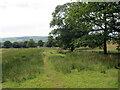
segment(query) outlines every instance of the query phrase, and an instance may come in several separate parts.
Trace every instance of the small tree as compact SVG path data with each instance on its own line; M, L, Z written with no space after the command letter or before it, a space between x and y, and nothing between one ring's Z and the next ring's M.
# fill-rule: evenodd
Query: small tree
M23 48L27 48L27 45L28 41L24 41L23 44Z
M27 43L27 47L36 47L37 45L33 39L30 39Z
M4 47L7 48L11 48L12 47L12 43L9 41L5 41L4 43Z
M38 46L43 47L44 42L41 40L38 41Z
M13 44L13 48L20 48L20 44L18 42L14 42Z
M52 37L54 36L48 36L48 41L46 42L46 46L49 47L55 47L56 45L56 43L54 42L56 42L54 38Z
M24 44L24 42L19 42L20 49L21 48L23 48Z
M0 48L2 48L2 43L0 41Z

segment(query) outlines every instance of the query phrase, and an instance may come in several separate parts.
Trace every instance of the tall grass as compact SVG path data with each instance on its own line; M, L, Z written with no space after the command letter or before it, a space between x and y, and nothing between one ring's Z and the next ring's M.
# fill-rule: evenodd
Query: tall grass
M43 58L42 51L44 50L40 49L34 49L30 48L32 49L10 49L4 50L3 48L3 53L2 57L3 55L2 61L3 59L2 64L3 75L2 76L3 82L8 81L20 82L25 80L27 79L31 79L36 77L36 75L41 73L42 72L42 68L41 67L43 64Z
M94 70L94 71L96 70L101 72L102 73L106 73L106 70L112 68L113 68L117 65L118 61L118 57L115 55L107 55L95 53L90 52L86 52L82 51L83 52L79 52L67 53L66 56L56 56L56 55L49 57L49 59L53 64L54 65L56 70L64 73L71 73L72 70L77 70L79 72L83 70L87 71L88 70Z

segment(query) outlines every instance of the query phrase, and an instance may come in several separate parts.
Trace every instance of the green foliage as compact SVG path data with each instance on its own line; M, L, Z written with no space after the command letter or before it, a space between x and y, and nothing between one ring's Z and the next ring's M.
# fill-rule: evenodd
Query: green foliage
M85 35L82 37L75 40L74 43L75 47L87 47L87 46L91 48L102 47L103 43L103 35L98 33L94 33L96 34Z
M2 43L0 41L0 48L2 48Z
M55 40L53 36L48 36L48 41L47 41L45 46L48 47L57 47L58 45L58 43L56 39Z
M20 48L21 47L20 44L21 43L15 42L13 44L13 48Z
M118 22L117 20L119 16L118 15L118 11L117 9L119 8L118 3L106 2L101 2L103 3L97 2L91 2L87 4L82 4L79 2L73 3L73 6L76 5L78 6L74 7L73 7L69 9L68 18L66 19L70 25L74 25L72 24L79 25L75 27L78 28L84 31L84 32L87 31L90 33L86 34L87 35L91 35L91 37L91 38L96 39L98 43L97 44L95 44L97 43L92 40L92 41L89 39L90 37L88 36L88 37L87 41L84 40L86 39L83 39L84 41L82 41L85 45L85 41L86 42L86 44L91 47L92 46L94 47L96 45L96 46L98 45L99 46L104 44L104 53L107 53L107 47L106 42L111 38L110 35L111 34L112 36L114 32L116 32L118 25L117 27ZM101 40L99 40L97 39L101 39L98 37L97 38L98 35L95 36L95 33L100 33L101 35L102 40L103 44L101 44ZM88 40L93 43L91 44L93 45L89 45L89 43L87 43ZM72 22L69 21L72 20ZM93 34L92 36L91 34L92 34ZM93 37L94 35L95 37ZM82 40L81 38L80 40ZM81 43L81 41L79 42Z
M50 23L50 26L54 28L58 27L56 28L58 29L54 29L50 34L50 35L54 35L55 38L58 43L58 46L66 49L67 48L73 48L73 44L70 42L72 42L74 38L74 34L73 27L68 27L67 23L65 21L66 16L67 18L67 13L68 9L71 5L71 3L68 3L63 5L59 5L54 9L56 10L52 13L53 19Z
M27 47L36 47L37 45L33 39L30 39L27 43Z
M27 45L28 41L24 41L23 44L23 48L27 48Z
M4 43L4 47L7 48L11 48L12 47L12 43L9 41L5 41Z
M4 46L2 42L1 44L1 47L4 48L29 48L33 47L31 48L39 46L42 47L44 43L42 40L39 40L37 44L33 39L28 40L30 41L18 42L14 42L12 43L9 41L4 42Z
M57 37L57 41L61 43L61 47L66 48L71 48L71 51L75 49L73 48L76 48L76 46L80 46L85 45L83 46L88 46L93 48L98 47L103 45L104 53L105 55L107 52L107 41L114 37L114 35L112 34L117 33L118 35L119 29L119 9L119 3L113 2L96 2L84 3L78 2L75 2L71 3L67 3L63 5L59 5L56 7L54 12L52 13L53 17L52 22L51 20L50 26L55 29L49 34L54 35ZM76 41L77 41L77 43L82 44L80 45L76 45Z
M38 42L38 46L43 47L43 43L44 44L42 40L39 40Z

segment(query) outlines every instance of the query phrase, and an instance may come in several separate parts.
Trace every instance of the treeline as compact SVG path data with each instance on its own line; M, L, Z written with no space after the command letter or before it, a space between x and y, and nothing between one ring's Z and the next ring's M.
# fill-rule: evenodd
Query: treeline
M6 41L2 43L0 43L0 48L30 48L41 47L45 46L46 47L50 47L53 45L49 45L52 43L44 42L41 40L40 40L37 42L36 42L32 39L27 40L29 41L19 42L13 42L13 43L9 41Z
M73 3L68 3L61 5L59 5L57 6L52 14L52 20L50 23L50 27L54 29L48 34L50 35L48 41L54 43L58 46L65 49L69 49L73 52L75 48L84 46L85 47L90 47L92 48L99 47L103 48L104 54L107 54L107 42L113 41L114 43L118 44L117 49L119 49L120 47L120 7L120 2L90 2L86 3L78 2L71 2Z

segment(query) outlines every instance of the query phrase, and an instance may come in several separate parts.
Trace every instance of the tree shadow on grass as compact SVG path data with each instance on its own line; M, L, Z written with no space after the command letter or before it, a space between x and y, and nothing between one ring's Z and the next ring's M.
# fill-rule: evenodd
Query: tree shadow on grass
M75 50L79 51L90 50L92 50L92 48L80 48Z
M92 48L80 48L75 50L79 52L85 51L86 52L90 52L100 54L104 54L104 51L97 50L97 51ZM120 52L116 52L108 51L109 52L105 55L120 55Z

